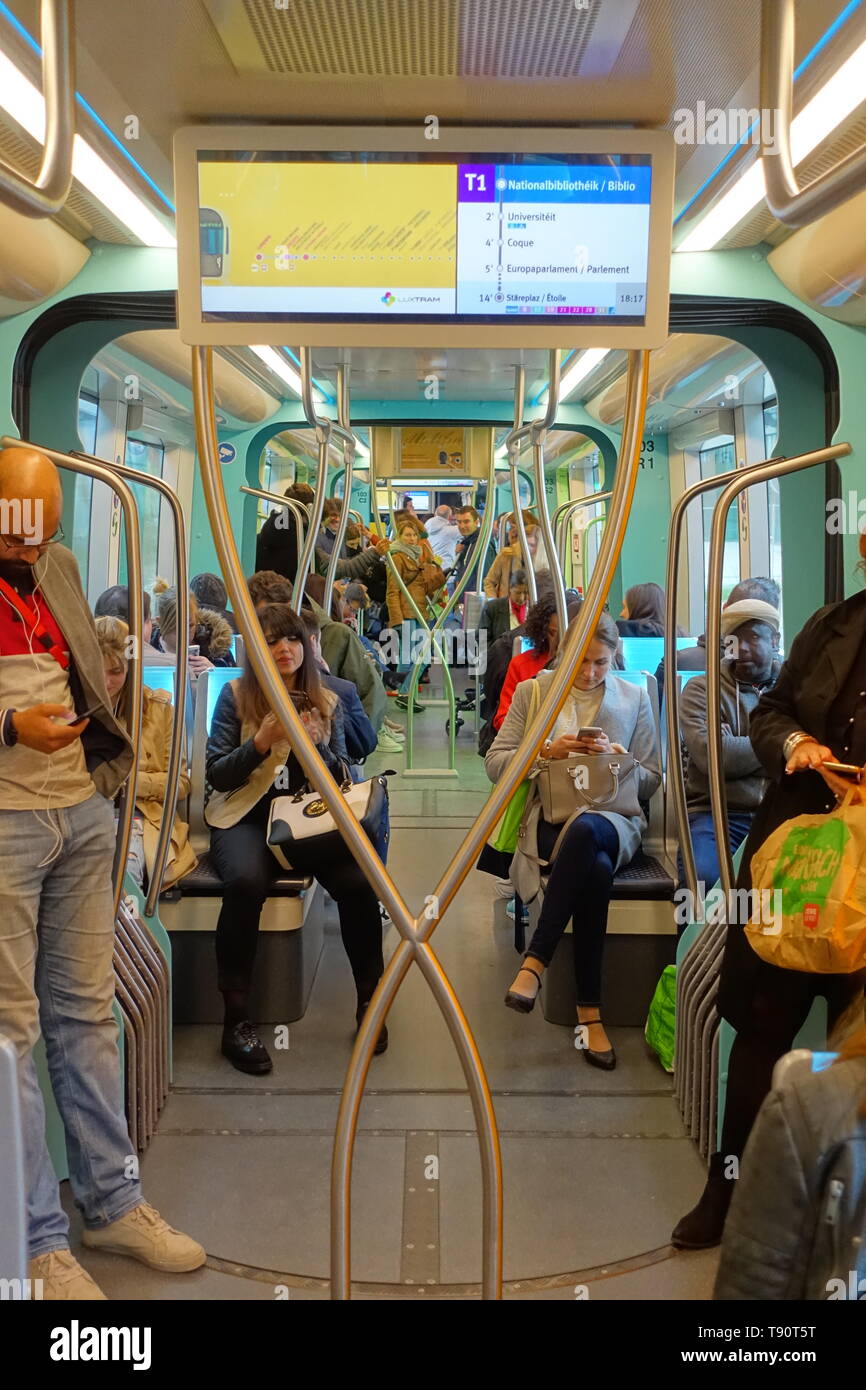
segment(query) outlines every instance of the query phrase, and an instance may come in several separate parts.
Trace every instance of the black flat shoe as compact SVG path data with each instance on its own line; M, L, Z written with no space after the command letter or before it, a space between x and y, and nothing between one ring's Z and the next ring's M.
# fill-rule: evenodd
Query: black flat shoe
M397 708L408 711L409 706L408 697L398 696L395 700L395 704ZM413 703L413 712L416 714L424 712L425 707L417 703Z
M380 1030L374 1049L374 1055L381 1055L387 1050L389 1041L387 1027L383 1024ZM364 1016L369 1005L369 1001L358 1007L356 1014L356 1037Z
M226 1057L236 1069L251 1074L262 1074L270 1072L273 1064L268 1052L250 1021L245 1020L235 1025L228 1025L223 1029L221 1048L222 1055Z
M531 1012L540 993L542 978L534 968L524 964L520 969L535 976L538 982L538 989L531 999L517 993L510 989L507 993L504 1001L507 1007L519 1012L527 1014Z
M605 1050L595 1050L588 1048L577 1048L583 1055L588 1064L597 1068L608 1071L615 1069L617 1060L615 1051L612 1047ZM577 1028L588 1028L602 1021L600 1017L587 1022L578 1022Z

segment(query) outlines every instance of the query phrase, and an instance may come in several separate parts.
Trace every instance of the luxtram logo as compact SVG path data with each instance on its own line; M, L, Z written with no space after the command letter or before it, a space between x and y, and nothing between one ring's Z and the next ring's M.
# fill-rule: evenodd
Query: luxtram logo
M396 296L393 295L392 292L388 291L382 297L381 301L389 307L396 302Z

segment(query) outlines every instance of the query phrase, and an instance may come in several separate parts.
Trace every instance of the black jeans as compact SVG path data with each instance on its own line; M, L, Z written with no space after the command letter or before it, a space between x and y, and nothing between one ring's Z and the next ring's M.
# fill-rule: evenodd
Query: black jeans
M224 883L223 904L215 931L219 989L248 992L252 977L261 912L271 886L282 871L267 844L266 834L270 797L263 798L235 827L211 830L211 858ZM383 971L382 928L378 899L345 845L340 854L322 854L311 842L291 855L300 872L312 874L337 903L341 934L361 1003L368 1002Z
M599 814L586 812L572 823L559 850L545 889L542 912L526 953L549 965L570 918L572 922L573 954L578 1003L582 1008L600 1004L602 966L611 886L619 851L618 835L612 823ZM538 852L542 859L548 859L562 828L540 819L538 825Z

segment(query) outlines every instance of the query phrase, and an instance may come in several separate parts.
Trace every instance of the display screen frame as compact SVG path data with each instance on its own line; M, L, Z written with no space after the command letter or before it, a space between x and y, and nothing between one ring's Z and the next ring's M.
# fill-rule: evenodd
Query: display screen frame
M175 189L177 202L179 327L182 340L189 345L268 345L493 348L585 348L651 349L661 346L668 336L669 293L675 154L672 134L653 130L574 128L440 128L437 141L426 139L426 125L408 127L260 126L191 126L177 131L174 138ZM625 324L596 319L588 323L578 315L511 315L481 322L470 316L433 321L425 315L401 323L383 316L343 319L336 315L299 319L289 313L277 319L202 318L198 159L202 151L235 152L410 153L434 163L443 155L541 155L553 158L570 158L644 155L652 167L647 266L646 313L643 323Z

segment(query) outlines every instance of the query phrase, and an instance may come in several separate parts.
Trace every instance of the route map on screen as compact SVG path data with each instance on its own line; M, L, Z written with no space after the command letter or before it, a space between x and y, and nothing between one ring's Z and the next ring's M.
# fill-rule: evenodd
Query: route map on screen
M462 162L459 155L423 161L359 154L343 157L200 151L198 161L202 319L206 321L234 320L415 319L497 322L508 316L581 316L585 322L640 326L645 320L652 169L650 156L526 156L526 161L490 155L484 162Z

